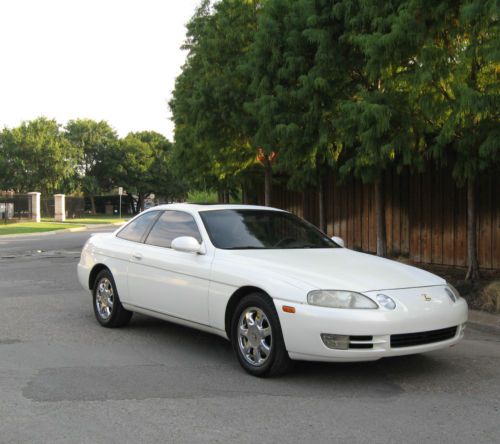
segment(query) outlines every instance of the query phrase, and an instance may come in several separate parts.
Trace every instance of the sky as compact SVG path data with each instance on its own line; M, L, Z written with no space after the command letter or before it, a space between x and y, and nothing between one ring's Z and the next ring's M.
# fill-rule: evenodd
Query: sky
M121 137L131 131L154 130L172 139L173 131L168 104L175 82L187 53L179 49L185 38L185 25L193 14L200 0L0 0L0 128L17 126L24 120L29 120L43 115L65 124L69 119L86 118L109 121Z

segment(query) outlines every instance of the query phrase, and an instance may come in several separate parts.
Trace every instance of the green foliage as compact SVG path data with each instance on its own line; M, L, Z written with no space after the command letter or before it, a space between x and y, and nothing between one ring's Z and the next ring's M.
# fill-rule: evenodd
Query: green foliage
M188 50L187 60L177 81L170 104L175 124L175 145L173 157L178 174L189 181L192 186L201 188L213 187L232 188L238 183L237 177L243 175L255 162L256 151L251 143L250 130L252 123L251 118L244 108L244 104L248 99L248 86L249 80L243 66L255 32L258 1L244 1L222 0L211 7L210 1L203 1L192 19L187 26L187 39L183 49Z
M486 0L470 0L460 2L447 10L439 28L430 33L420 51L420 57L424 62L415 86L424 91L420 100L422 112L431 123L435 136L430 144L434 158L440 162L452 164L454 177L461 184L468 180L473 180L486 169L498 168L500 161L500 88L499 81L500 39L498 17L498 1Z
M198 204L207 203L218 203L218 197L216 192L208 190L193 190L188 192L187 197L187 202L192 203Z
M5 128L0 134L0 189L11 189L22 192L41 191L45 197L57 192L68 193L82 191L93 199L93 196L119 186L124 187L127 192L138 197L130 196L137 210L143 206L144 199L152 193L159 197L170 199L185 195L186 191L183 181L174 177L171 158L172 145L163 135L150 131L131 133L121 141L106 121L97 122L86 119L79 119L68 122L64 132L56 121L42 118L27 122L23 122L19 127L11 129Z
M109 175L106 172L108 166L104 164L104 160L109 157L109 152L116 148L118 142L118 138L116 133L107 122L103 121L98 122L88 119L78 119L67 122L65 135L69 142L77 149L78 157L75 172L81 188L84 193L88 195L95 195L110 187Z
M114 187L123 186L128 194L138 195L138 200L134 201L136 210L143 209L144 199L154 192L156 196L173 197L183 192L182 184L174 178L170 166L171 143L161 134L151 131L142 131L144 132L129 133L125 138L121 140L116 149L111 152L109 157L104 161L113 180Z
M3 168L1 182L4 188L25 192L39 190L46 194L64 191L68 192L76 187L74 180L74 166L78 157L78 149L68 142L64 135L59 124L54 120L42 117L28 122L23 122L19 127L11 129L6 128L2 131L1 154Z
M303 0L299 1L281 0L266 3L259 21L259 31L256 36L249 63L253 72L252 86L255 96L253 102L247 105L257 119L256 143L268 153L272 151L279 152L277 168L289 174L291 184L301 186L310 182L315 183L327 166L334 167L341 153L333 121L339 111L338 100L348 98L351 91L348 68L356 54L349 46L340 44L344 24L332 14L332 2L327 0L315 1Z
M206 0L188 25L188 36L185 47L189 52L187 61L178 79L171 104L176 125L175 163L194 185L211 186L231 179L241 183L245 174L253 169L255 150L260 147L265 154L278 153L276 167L288 176L293 186L314 183L326 168L339 169L344 175L354 174L368 182L377 181L384 170L389 168L421 170L431 156L439 162L453 163L455 177L459 182L497 164L499 155L498 94L498 1L492 0L374 0L269 0L257 3L243 0L221 0L213 6Z

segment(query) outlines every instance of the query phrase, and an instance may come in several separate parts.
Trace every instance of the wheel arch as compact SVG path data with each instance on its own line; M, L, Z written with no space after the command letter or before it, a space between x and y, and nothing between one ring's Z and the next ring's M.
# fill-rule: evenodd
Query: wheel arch
M229 339L231 336L231 322L232 316L238 304L243 298L249 294L257 292L263 293L269 297L270 297L266 291L261 288L254 286L244 286L237 289L231 296L226 306L224 322L226 334Z
M94 284L98 274L103 270L107 270L111 272L107 266L101 263L94 265L89 275L88 285L90 290L93 290Z

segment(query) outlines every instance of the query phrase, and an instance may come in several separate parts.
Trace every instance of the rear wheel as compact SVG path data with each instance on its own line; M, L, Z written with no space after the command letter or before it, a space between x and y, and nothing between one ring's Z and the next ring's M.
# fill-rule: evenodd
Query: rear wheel
M93 289L93 301L94 313L98 322L105 327L112 328L124 326L130 321L133 313L124 309L120 301L113 277L109 270L103 270L97 275Z
M257 292L248 295L241 300L233 314L231 328L231 341L239 362L246 371L255 376L272 376L285 373L291 368L292 364L285 347L278 316L272 300L264 293Z

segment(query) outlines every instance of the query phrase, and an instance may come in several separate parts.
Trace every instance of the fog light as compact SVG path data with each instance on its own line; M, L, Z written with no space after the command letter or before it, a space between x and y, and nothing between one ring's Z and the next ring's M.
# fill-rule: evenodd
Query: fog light
M396 305L393 299L388 296L384 294L377 294L376 297L377 300L380 305L381 306L389 310L394 310L396 306Z
M349 347L349 336L329 334L321 334L322 341L328 348L332 349L336 349L347 350Z

